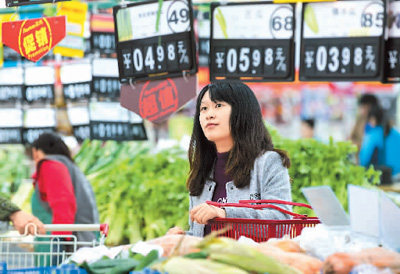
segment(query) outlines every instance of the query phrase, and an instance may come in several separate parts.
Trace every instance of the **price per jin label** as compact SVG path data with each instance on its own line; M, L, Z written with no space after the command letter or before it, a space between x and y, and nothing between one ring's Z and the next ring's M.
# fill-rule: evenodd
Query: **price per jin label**
M367 43L359 43L361 42L365 42L365 39L354 42L345 42L349 39L342 39L339 41L336 39L332 39L332 43L329 43L329 39L324 39L322 44L318 44L310 45L309 43L305 43L304 50L301 61L301 68L300 79L307 80L307 77L314 78L325 78L329 79L334 77L362 79L365 78L378 77L380 70L380 59L379 44L375 42Z
M180 72L186 70L191 70L193 61L191 49L189 40L180 35L181 38L176 41L168 41L172 38L175 40L176 35L172 35L168 37L163 37L163 42L159 44L158 39L150 38L141 40L141 45L138 45L131 47L124 46L121 50L120 57L118 61L120 69L120 78L131 78L146 77L152 74L168 73L173 72Z
M0 128L0 144L18 144L22 143L22 128Z
M292 59L291 55L292 49L289 41L280 42L276 40L266 41L251 41L252 46L245 46L242 41L231 41L230 44L235 46L218 47L219 44L226 44L226 42L216 40L214 43L214 51L211 62L211 68L213 71L213 78L224 77L228 79L238 79L241 77L257 77L265 79L284 79L288 77L292 69Z

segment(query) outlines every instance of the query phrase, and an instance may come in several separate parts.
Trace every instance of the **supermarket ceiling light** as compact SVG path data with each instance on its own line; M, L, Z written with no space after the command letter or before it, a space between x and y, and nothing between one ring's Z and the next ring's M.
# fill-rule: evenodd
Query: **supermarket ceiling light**
M11 7L20 6L37 4L52 3L64 1L71 1L69 0L6 0L6 5L7 7Z

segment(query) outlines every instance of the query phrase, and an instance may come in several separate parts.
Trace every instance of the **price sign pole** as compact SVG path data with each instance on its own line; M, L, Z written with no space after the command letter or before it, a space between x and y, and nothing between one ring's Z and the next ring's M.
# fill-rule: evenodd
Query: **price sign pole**
M160 11L158 1L142 3L135 3L122 6L115 6L113 10L115 26L115 34L119 72L119 78L121 83L141 81L155 79L163 79L171 77L180 76L184 73L193 74L197 73L196 48L194 38L191 0L164 0Z
M383 60L385 20L385 2L378 0L370 0L368 1L345 1L310 3L305 3L303 7L302 16L301 48L300 53L300 81L383 81Z
M294 81L294 26L295 22L294 15L294 5L288 4L275 4L268 2L244 3L231 3L224 5L217 3L211 3L211 30L210 53L210 81L223 80L241 80L251 82Z
M388 39L385 43L386 48L384 57L385 63L385 77L384 82L391 83L400 82L400 1L391 1L389 4L388 21Z

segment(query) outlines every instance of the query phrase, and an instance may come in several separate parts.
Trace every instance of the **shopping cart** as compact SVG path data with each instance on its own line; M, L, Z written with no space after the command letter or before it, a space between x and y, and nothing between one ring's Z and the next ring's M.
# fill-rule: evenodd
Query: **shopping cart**
M274 204L284 204L296 206L306 207L311 209L311 206L302 203L298 203L276 200L240 200L239 203L220 203L209 201L206 203L218 207L235 207L250 208L260 210L266 208L274 209L293 216L293 219L281 220L246 219L240 218L216 218L210 221L211 231L221 231L220 236L223 236L238 239L241 235L252 239L257 242L264 242L271 238L281 238L286 235L287 235L291 238L298 236L304 227L312 227L320 223L319 219L315 217L307 217L307 215L298 214L284 209Z
M88 224L54 225L44 225L47 232L58 231L72 231L76 232L83 231L96 231L100 232L99 238L91 242L78 241L76 235L40 235L30 236L26 234L31 225L37 228L32 224L28 224L23 235L0 235L0 274L7 273L73 273L82 273L80 272L70 272L71 268L64 268L65 271L59 272L61 270L53 271L56 267L60 265L80 247L94 247L100 245L104 245L105 239L108 233L108 224Z

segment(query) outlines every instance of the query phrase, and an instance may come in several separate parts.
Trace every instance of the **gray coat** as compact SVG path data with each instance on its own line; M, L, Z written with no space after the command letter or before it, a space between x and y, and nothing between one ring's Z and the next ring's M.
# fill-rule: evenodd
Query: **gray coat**
M248 200L269 199L291 201L291 191L290 180L287 168L283 166L281 158L279 154L273 151L269 151L255 159L254 167L251 174L250 185L243 188L237 188L232 181L226 183L227 203L236 203L240 200ZM225 207L226 214L226 218L271 219L278 220L291 218L290 216L274 209L268 209L258 210L246 208ZM215 181L207 180L200 196L190 196L190 201L189 210L198 205L207 201L211 201L216 185ZM204 229L205 225L199 224L189 219L190 230L186 234L202 237L204 236ZM278 205L283 208L290 211L292 206L286 205Z

